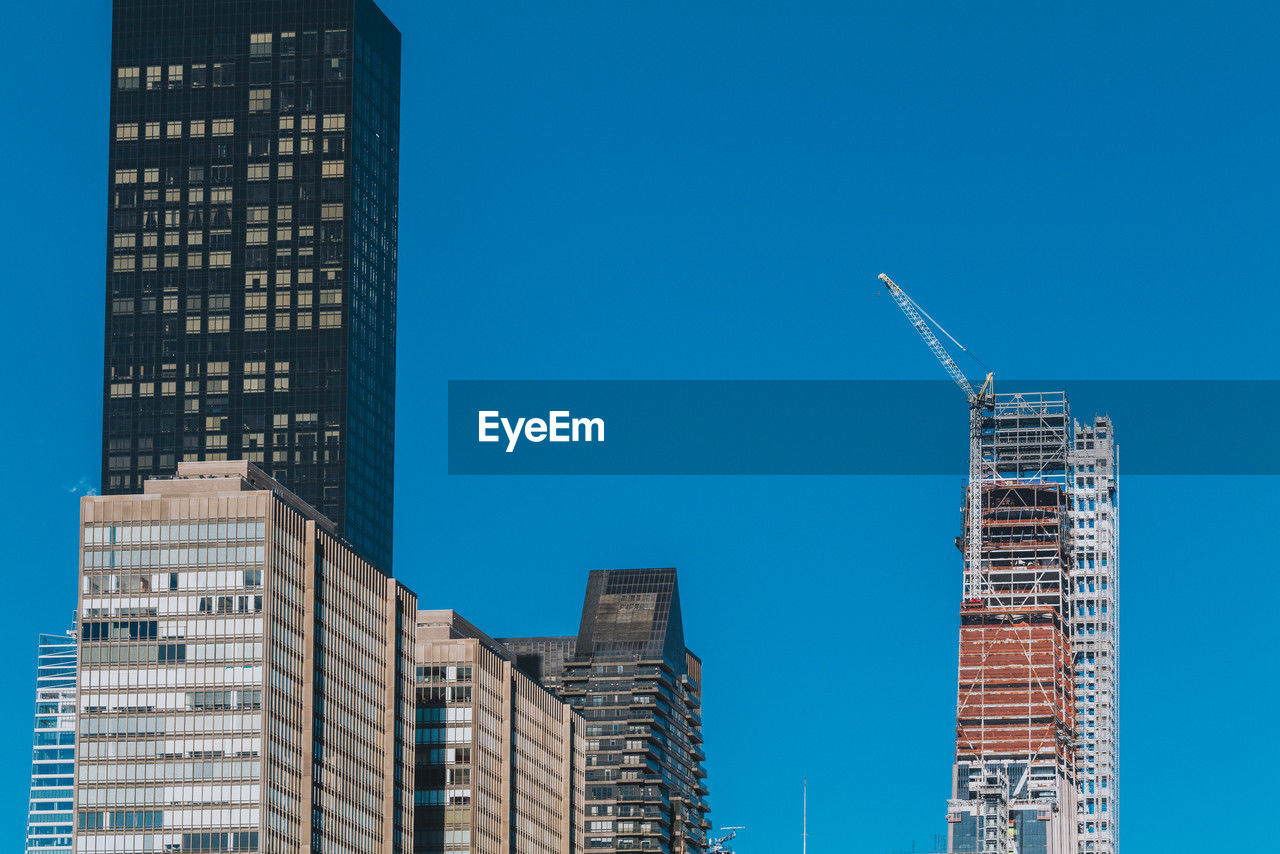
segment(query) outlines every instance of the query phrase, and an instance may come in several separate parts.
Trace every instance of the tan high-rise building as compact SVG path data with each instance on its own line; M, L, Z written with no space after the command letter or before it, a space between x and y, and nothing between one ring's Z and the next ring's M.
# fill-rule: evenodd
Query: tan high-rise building
M459 854L578 854L583 851L585 764L582 716L515 667L511 652L453 611L418 611L415 648L417 665L416 768L414 851Z
M82 500L75 843L77 852L301 852L401 854L411 849L413 765L413 658L415 595L337 540L331 522L247 461L182 463L175 478L147 480L141 494L86 497Z

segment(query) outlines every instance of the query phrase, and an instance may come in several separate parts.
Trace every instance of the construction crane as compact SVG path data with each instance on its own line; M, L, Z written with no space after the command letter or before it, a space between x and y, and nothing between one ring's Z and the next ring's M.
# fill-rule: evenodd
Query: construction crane
M965 395L970 407L970 438L967 498L968 502L965 558L964 599L968 601L982 598L986 592L983 575L980 571L983 462L982 457L982 443L984 412L990 410L994 402L993 373L988 372L981 388L976 393L971 383L933 331L934 326L964 352L969 352L887 275L883 273L877 276L887 287L891 296L936 358Z
M723 835L709 839L709 846L707 849L707 854L733 854L732 849L728 847L728 843L735 838L739 830L746 829L743 825L720 828Z

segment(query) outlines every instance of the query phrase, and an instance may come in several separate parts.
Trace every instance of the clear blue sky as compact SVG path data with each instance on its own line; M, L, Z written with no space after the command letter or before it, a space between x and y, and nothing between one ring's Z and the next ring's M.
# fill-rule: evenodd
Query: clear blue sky
M404 33L396 568L428 607L455 607L492 634L572 633L589 568L678 565L689 644L705 659L705 722L715 823L745 825L741 854L799 851L801 776L810 778L810 851L887 852L926 848L942 829L953 734L960 472L953 478L451 478L445 475L445 381L456 378L939 378L938 368L873 280L884 269L1004 376L1275 378L1277 170L1280 5L1265 4L882 3L431 3L385 0L384 9ZM0 709L0 837L16 847L24 819L36 632L61 630L74 608L76 484L97 482L99 462L109 3L10 4L4 57L6 310L0 317L8 401L0 445L7 449L8 703ZM1182 850L1211 837L1217 850L1251 849L1274 832L1274 620L1243 603L1277 600L1275 479L1132 477L1123 482L1123 834L1127 854ZM1230 413L1205 413L1205 422L1169 424L1170 431L1225 428ZM963 405L949 417L963 443Z

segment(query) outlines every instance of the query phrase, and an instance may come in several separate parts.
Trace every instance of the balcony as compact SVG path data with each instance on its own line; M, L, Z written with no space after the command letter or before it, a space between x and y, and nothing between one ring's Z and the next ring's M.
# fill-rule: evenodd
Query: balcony
M648 756L658 758L658 753L654 745L648 739L644 739L640 746L625 746L622 751L625 754L631 754L640 753Z
M624 838L620 837L615 842L615 850L622 851L634 851L663 852L669 854L670 846L665 842L649 838L637 839L628 837Z

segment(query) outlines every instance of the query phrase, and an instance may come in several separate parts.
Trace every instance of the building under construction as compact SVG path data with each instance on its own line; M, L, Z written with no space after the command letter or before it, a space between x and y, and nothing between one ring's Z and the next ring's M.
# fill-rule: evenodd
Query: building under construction
M1110 418L1100 417L1084 427L1071 420L1067 397L1063 392L995 394L992 372L977 392L934 331L934 327L963 351L963 346L883 273L879 278L918 334L968 399L970 439L963 533L955 542L964 554L964 579L960 619L955 757L948 811L948 854L1114 854L1118 849L1117 762L1118 541L1117 452Z
M980 503L966 500L966 508L980 507L977 527L966 509L965 534L957 541L967 557L960 621L955 762L949 811L948 851L1047 854L1115 851L1115 466L1110 421L1102 417L1083 430L1072 422L1064 393L998 394L987 399L976 417ZM979 547L967 548L975 530Z

